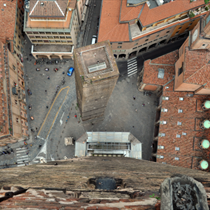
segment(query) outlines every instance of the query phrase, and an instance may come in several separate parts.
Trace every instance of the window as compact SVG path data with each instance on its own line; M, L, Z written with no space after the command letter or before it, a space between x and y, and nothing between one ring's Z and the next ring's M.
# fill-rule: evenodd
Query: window
M159 35L155 36L158 37L159 37Z
M138 45L138 43L135 43L135 45Z
M169 31L165 32L167 33L171 32Z
M17 104L17 100L15 100L15 104Z
M179 158L177 157L175 157L175 160L179 160Z
M179 27L178 30L179 30L183 27Z
M19 119L17 117L16 120L17 124L19 121Z
M118 46L117 48L122 48L122 46Z
M189 27L188 27L184 30L189 30Z
M138 48L136 47L132 48L134 49Z
M182 67L178 69L178 76L183 72L183 68Z
M117 44L121 45L123 43L121 42Z
M148 41L148 39L144 40L147 41Z

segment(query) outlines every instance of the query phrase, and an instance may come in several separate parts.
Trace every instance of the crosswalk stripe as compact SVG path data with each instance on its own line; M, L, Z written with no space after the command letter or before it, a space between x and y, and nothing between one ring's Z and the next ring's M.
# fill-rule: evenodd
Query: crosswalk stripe
M16 148L16 150L25 150L27 148Z
M127 76L129 77L137 73L138 72L134 72L130 74Z
M137 72L137 69L134 70L127 73L130 74L134 72Z
M127 75L128 77L134 75L132 74L136 74L138 70L137 62L136 57L133 58L128 60L127 63Z
M25 166L25 164L16 165L19 167L22 166Z
M29 156L27 155L23 156L18 156L18 159L23 159Z
M28 149L26 148L16 148L16 156L17 166L25 166L25 163L28 163L30 161L29 157L26 153L28 152Z
M127 65L127 67L137 66L137 63L133 63L135 64Z
M129 71L133 69L137 69L137 66L132 66L134 67L128 67L127 71L128 70Z

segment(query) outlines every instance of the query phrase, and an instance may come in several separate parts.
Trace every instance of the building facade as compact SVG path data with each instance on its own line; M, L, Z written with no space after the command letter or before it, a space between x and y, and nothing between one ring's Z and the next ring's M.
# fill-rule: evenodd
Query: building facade
M77 100L81 115L83 121L95 118L102 117L104 113L106 106L117 81L119 74L118 68L112 53L110 44L107 40L103 42L97 44L75 49L74 52L74 58L76 86Z
M0 7L1 7L2 15L0 21L1 26L2 30L0 37L0 41L2 41L5 45L6 43L9 50L19 62L23 62L23 28L24 4L23 0L19 0L21 1L3 1Z
M0 43L0 51L1 67L0 65L1 70L0 74L1 84L1 93L2 103L0 109L1 109L0 126L0 146L2 146L9 143L13 143L17 141L24 140L28 137L28 130L27 111L25 95L25 88L23 67L22 63L8 50L6 44Z
M169 164L189 168L208 171L210 167L210 123L209 119L210 109L210 61L209 40L210 14L209 11L197 24L179 50L164 55L152 60L148 60L144 62L144 67L138 78L140 91L155 91L159 96L159 100L156 115L156 119L154 132L153 151L153 160L165 164Z
M75 0L43 1L33 0L28 2L24 15L24 31L33 45L31 52L36 59L39 57L46 57L50 59L54 57L62 59L63 58L71 58L73 54L73 50L77 43L77 37L79 33L80 27L80 16L77 9L77 1Z
M135 1L123 0L114 1L110 6L110 1L104 0L102 6L99 29L98 41L108 40L111 42L114 55L116 59L128 59L139 55L143 52L145 52L158 46L166 44L177 39L180 39L188 36L188 32L192 30L199 20L201 15L205 15L209 9L209 5L205 5L204 0L190 1L181 0L175 1L143 1L139 0Z

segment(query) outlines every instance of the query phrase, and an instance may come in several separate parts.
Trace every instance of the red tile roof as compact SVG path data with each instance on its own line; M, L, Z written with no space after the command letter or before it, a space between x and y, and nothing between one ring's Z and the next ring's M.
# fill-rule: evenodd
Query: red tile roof
M100 28L99 31L98 42L109 40L113 42L116 41L129 41L128 27L128 23L122 24L119 23L120 8L121 2L120 0L114 0L116 1L110 0L104 0L103 3L101 14Z
M0 28L2 29L0 35L0 42L1 40L4 44L6 40L13 40L15 31L16 17L16 1L9 1L3 0L2 2L1 0L0 9L1 13L0 18ZM3 5L6 4L6 6Z
M159 134L164 132L165 136L158 136L158 146L164 146L164 149L158 149L157 154L163 156L163 159L157 158L157 162L165 162L172 165L196 169L198 169L198 162L202 159L206 159L210 162L210 149L203 150L198 146L201 139L205 138L210 140L210 130L203 130L198 126L202 120L210 117L210 110L204 112L201 108L201 104L206 100L210 100L210 96L206 95L189 95L193 92L176 92L173 90L174 84L174 80L163 88L163 93L160 99L162 109L167 109L167 112L161 112L159 121L166 121L166 124L159 124ZM144 66L143 83L162 85L171 80L175 71L174 65L178 57L178 50L162 56L153 60L145 61ZM158 68L163 68L165 71L164 79L157 79ZM197 60L202 59L198 57L203 54L198 51L197 57L194 50L193 54ZM169 100L163 100L162 96L169 97ZM180 108L183 113L177 113ZM177 122L181 122L182 124L178 126ZM175 146L179 148L179 150L175 150ZM175 160L175 156L179 158L179 160ZM205 76L209 79L209 75L203 75ZM198 78L203 78L200 74ZM195 62L191 62L195 66ZM184 99L180 101L180 97ZM193 77L191 82L194 82Z
M121 21L128 21L138 18L138 16L143 7L143 5L141 5L134 7L127 7L127 0L122 0L121 5L120 20Z
M51 1L47 1L31 0L30 3L30 9L29 16L32 17L63 17L65 16L68 0L61 0Z
M205 88L210 88L210 64L208 63L210 60L210 53L209 51L201 50L188 50L186 47L185 56L184 76L184 82L189 83L197 84L202 85L206 83Z
M108 0L103 0L100 22L98 42L108 40L112 42L123 41L129 41L129 35L128 24L123 23L119 23L119 21L129 21L137 18L140 13L140 22L145 26L164 19L189 10L199 6L204 5L204 0L198 0L190 3L190 0L176 0L151 9L145 4L134 7L127 7L126 0L114 0L116 1ZM142 7L143 9L141 13Z
M175 71L174 64L178 57L178 50L175 51L167 54L163 57L163 56L157 58L153 60L149 60L145 61L144 66L144 72L143 79L143 83L150 84L164 85L165 84L172 79L175 73ZM158 78L158 69L160 68L164 69L164 78L162 79Z

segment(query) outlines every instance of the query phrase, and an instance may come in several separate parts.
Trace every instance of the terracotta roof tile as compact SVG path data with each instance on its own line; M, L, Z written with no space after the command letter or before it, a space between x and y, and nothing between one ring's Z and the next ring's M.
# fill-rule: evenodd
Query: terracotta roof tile
M210 53L209 51L201 50L189 50L186 48L185 58L184 75L184 82L189 83L197 84L202 85L206 83L205 89L206 88L210 88L210 64L208 64L208 62L210 59Z
M31 0L30 5L30 9L29 16L32 17L61 17L65 16L65 14L67 6L68 0L63 0L51 1L47 1ZM41 4L44 3L44 5Z
M167 54L163 57L163 56L157 58L151 61L151 60L146 61L144 64L144 68L143 83L152 84L163 85L165 84L173 78L175 71L174 63L175 63L176 58L178 58L178 50L172 52ZM164 78L162 79L158 78L158 70L159 68L164 69Z
M141 23L145 26L166 18L189 10L192 8L204 5L204 0L198 0L190 3L190 0L176 0L151 9L146 4L140 5L136 7L126 7L126 0L114 0L116 1L108 0L103 0L102 4L102 8L100 22L99 35L98 40L101 41L110 40L111 42L120 41L129 41L129 32L127 24L120 24L119 21L129 21L138 17L142 8L143 8L142 12L139 19ZM120 6L122 1L122 7ZM121 13L119 12L121 8ZM139 35L136 39L140 37Z
M161 103L161 108L167 110L167 112L161 112L159 120L162 121L166 121L166 124L159 124L159 133L165 133L166 136L158 137L158 146L164 146L164 149L158 149L156 154L164 157L162 158L157 158L157 162L165 162L168 164L189 168L198 169L198 164L201 159L205 159L210 162L210 148L204 151L199 147L199 143L202 138L206 138L210 140L210 130L203 130L199 127L199 123L204 119L210 118L210 110L204 112L201 108L201 104L206 100L210 100L210 96L206 95L189 95L191 92L176 92L173 90L174 80L168 84L169 88L164 87L162 95L160 99ZM178 58L178 50L157 58L153 60L145 61L144 66L143 83L161 85L170 80L173 76L174 68L172 64L175 63ZM166 77L163 79L157 79L157 68L164 68ZM201 74L198 73L197 78L194 76L199 82L203 79ZM203 76L209 78L208 71L203 70L204 74ZM162 96L169 97L169 100L163 100ZM182 109L182 113L178 113L178 109ZM203 60L202 57L196 59L200 59L202 64ZM196 57L195 50L192 54ZM204 52L201 56L206 57ZM176 161L175 156L180 159ZM180 150L175 150L176 146ZM176 124L180 121L181 125ZM194 67L194 69L199 69L198 67ZM193 79L192 77L192 82L196 82ZM191 63L195 64L191 59ZM184 99L180 101L180 97ZM201 70L196 71L200 72ZM166 65L170 64L170 66Z
M1 1L0 8L1 13L0 20L0 28L2 29L0 35L0 42L1 40L4 44L6 41L7 40L13 40L15 31L16 19L16 1ZM6 6L4 6L4 3L6 3Z
M121 5L121 12L120 21L129 21L135 19L137 19L140 12L143 6L144 5L140 5L135 7L127 7L127 0L122 0Z
M104 41L107 40L114 42L115 41L129 41L128 26L128 24L127 23L123 24L120 24L119 21L119 17L121 1L119 0L111 1L113 0L104 0L101 14L100 30L99 31L98 42Z

